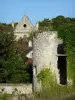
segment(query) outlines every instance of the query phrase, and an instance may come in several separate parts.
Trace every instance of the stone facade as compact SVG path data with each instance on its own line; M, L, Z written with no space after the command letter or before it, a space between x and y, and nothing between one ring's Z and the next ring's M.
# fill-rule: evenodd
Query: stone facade
M24 36L24 34L27 38L28 37L30 32L37 30L36 29L31 22L27 16L25 15L16 26L15 31L14 29L14 33L16 36L17 41L19 38ZM12 26L15 26L13 24L12 22Z

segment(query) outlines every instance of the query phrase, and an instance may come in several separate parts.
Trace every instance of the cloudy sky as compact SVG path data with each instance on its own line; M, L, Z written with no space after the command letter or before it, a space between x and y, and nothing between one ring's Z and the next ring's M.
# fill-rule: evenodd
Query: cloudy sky
M17 22L25 15L23 14L26 14L34 25L35 25L36 22L39 21L43 20L44 18L48 18L50 19L55 17L59 15L62 15L66 17L75 17L75 0L0 0L0 22L11 23L13 19L16 23Z

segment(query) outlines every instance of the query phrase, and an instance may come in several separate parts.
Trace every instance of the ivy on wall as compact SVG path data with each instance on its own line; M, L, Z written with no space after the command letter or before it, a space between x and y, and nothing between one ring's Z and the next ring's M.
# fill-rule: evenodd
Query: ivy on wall
M67 71L68 75L66 75L70 77L69 78L73 79L74 84L75 82L75 18L66 17L62 16L56 16L58 17L51 19L53 20L45 19L41 22L39 24L39 30L40 30L44 31L43 30L47 31L52 30L58 31L58 37L62 39L63 39L65 47L67 57L66 61L67 59ZM52 25L52 29L50 29L51 27L50 26Z

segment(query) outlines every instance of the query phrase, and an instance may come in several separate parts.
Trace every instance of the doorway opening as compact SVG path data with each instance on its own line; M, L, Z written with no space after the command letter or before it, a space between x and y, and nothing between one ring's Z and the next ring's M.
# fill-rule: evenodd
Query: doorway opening
M57 50L58 56L58 60L57 65L59 70L59 74L60 84L65 85L67 84L67 70L66 63L67 65L66 60L65 50L65 46L62 42L62 44L59 44Z
M67 74L66 61L66 56L58 56L58 66L60 79L60 84L65 85L67 84Z

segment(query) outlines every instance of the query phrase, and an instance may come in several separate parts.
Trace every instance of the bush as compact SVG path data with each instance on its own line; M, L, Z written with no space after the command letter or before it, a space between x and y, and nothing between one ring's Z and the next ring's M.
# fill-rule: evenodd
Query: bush
M42 85L45 89L45 87L48 88L46 87L51 87L51 85L55 84L54 80L55 82L54 77L55 79L54 74L49 70L51 69L45 68L47 69L44 69L39 73L37 77L38 77L38 81L40 81L41 79Z

